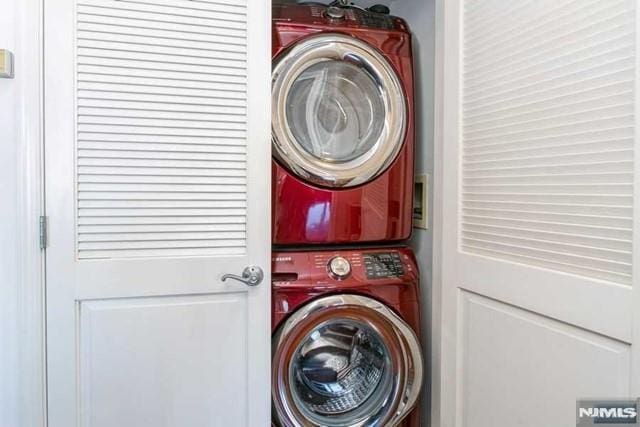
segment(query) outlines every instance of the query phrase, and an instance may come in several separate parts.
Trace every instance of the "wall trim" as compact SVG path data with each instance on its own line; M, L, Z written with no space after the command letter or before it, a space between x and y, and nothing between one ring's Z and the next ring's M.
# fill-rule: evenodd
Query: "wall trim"
M446 423L442 409L443 400L442 391L443 387L442 368L442 317L441 312L443 277L442 270L442 258L443 238L442 234L443 218L442 202L443 196L443 153L444 149L443 132L444 120L443 116L444 106L444 72L445 6L446 0L435 0L434 95L434 166L432 187L433 191L432 211L433 249L431 319L431 359L432 371L430 375L431 389L431 427L444 427Z
M43 95L43 0L23 0L16 3L18 54L16 58L16 73L19 77L19 98L17 103L18 129L18 190L18 275L18 320L19 384L19 418L21 426L35 427L46 426L45 285L45 256L39 245L39 216L44 214L43 149Z

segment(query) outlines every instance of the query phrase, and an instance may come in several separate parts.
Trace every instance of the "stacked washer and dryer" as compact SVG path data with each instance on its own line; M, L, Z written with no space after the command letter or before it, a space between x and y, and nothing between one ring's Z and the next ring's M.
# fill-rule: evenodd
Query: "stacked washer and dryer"
M365 9L310 4L273 6L272 136L273 140L273 282L272 317L273 343L272 380L273 424L281 426L420 426L418 403L424 372L419 337L420 314L419 273L412 250L400 244L411 236L412 223L414 148L413 75L410 32L404 20L385 14L383 8Z

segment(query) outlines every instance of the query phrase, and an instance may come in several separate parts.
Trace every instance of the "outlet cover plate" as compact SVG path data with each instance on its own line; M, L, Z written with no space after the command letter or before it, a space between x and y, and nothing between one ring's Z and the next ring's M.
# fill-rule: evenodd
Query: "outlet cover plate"
M422 174L415 177L415 186L414 190L416 194L414 194L414 213L413 224L415 228L428 229L429 219L428 214L429 202L428 204L429 188L429 174Z

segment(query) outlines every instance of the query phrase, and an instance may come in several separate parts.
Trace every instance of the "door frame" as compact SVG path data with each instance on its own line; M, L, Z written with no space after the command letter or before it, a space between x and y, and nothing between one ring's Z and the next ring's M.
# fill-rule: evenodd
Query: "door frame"
M636 308L633 312L632 337L632 345L640 346L640 302L640 198L640 145L637 130L640 123L640 91L640 29L637 27L640 22L640 7L636 3L635 16L635 22L636 26L635 37L635 83L634 92L635 96L634 103L635 124L634 159L633 170L634 174L633 183L633 221L632 244L633 251L632 256L632 290L633 300L632 304ZM640 348L631 354L631 382L630 386L631 392L637 396L640 396Z
M21 425L30 427L46 426L46 372L45 291L44 274L45 270L44 251L40 249L40 232L39 217L44 214L44 188L43 151L44 147L43 124L43 52L43 0L24 0L15 3L16 37L18 41L16 56L16 73L20 82L15 106L17 110L18 160L18 197L17 250L19 278L17 284L17 338L19 359L17 392L19 396L17 415Z
M443 156L445 148L444 140L447 130L446 124L450 122L445 113L445 104L451 105L451 102L445 103L445 63L450 60L451 54L444 48L451 45L450 35L453 31L445 19L451 24L451 13L448 9L446 0L434 0L435 4L434 79L434 157L432 214L433 230L432 254L431 315L431 341L430 356L431 360L430 385L430 420L433 427L453 426L446 417L447 411L443 411L442 404L447 404L446 399L447 390L443 374L448 366L443 366L442 353L444 331L442 319L443 285L443 229L444 217L443 206L444 182L443 178L444 168ZM452 80L450 75L447 80Z

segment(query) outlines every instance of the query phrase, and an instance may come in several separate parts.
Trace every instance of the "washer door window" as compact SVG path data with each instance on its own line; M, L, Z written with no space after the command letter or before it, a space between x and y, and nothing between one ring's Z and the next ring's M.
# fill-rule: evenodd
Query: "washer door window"
M347 187L357 185L375 178L391 164L400 151L406 129L406 103L400 80L387 60L373 48L355 38L332 34L312 37L294 46L279 59L273 71L272 98L272 128L274 153L286 167L305 180L329 187Z
M277 421L283 426L342 426L397 425L415 405L422 382L422 358L417 338L409 326L384 305L370 298L353 295L337 295L319 299L298 310L279 330L274 338L273 381L273 400Z

